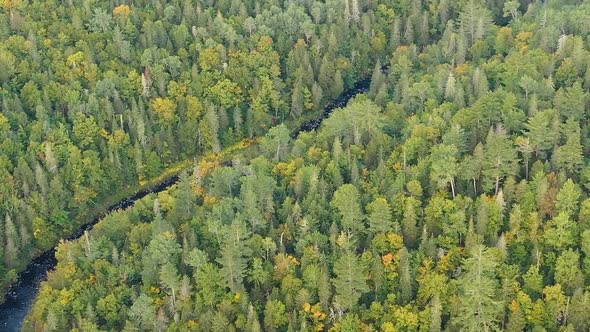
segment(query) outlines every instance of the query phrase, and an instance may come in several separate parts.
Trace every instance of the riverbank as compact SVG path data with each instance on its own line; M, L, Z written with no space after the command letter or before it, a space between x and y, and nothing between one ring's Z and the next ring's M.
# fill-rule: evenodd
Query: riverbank
M20 273L16 283L12 285L7 294L5 302L0 305L0 331L18 331L27 315L36 296L41 282L45 279L48 271L54 268L57 262L54 257L55 247L40 254ZM130 207L138 200L151 193L157 193L168 189L176 183L181 172L189 169L196 163L196 158L181 161L168 168L157 177L143 183L139 183L135 190L131 188L124 188L115 195L110 196L106 201L89 211L85 220L91 220L81 225L76 232L64 239L73 240L78 238L88 231L109 213L113 211ZM298 128L292 131L291 137L296 138L300 132L316 130L326 118L336 109L344 106L357 95L368 91L370 80L365 79L358 82L351 88L341 95L337 100L323 108L320 113L311 113L307 116L298 119L284 122L288 128ZM231 161L231 157L239 151L243 153L248 149L257 145L258 139L247 139L228 147L217 153L213 152L200 156L199 161L214 160L220 162Z
M6 296L6 301L0 305L0 331L18 331L27 315L38 292L40 284L46 279L47 273L57 265L54 247L38 256L19 275L17 282L13 284ZM141 185L138 191L121 199L107 207L88 222L83 225L65 240L74 240L79 238L85 233L89 231L110 213L132 207L134 203L150 194L158 193L169 189L178 182L180 173L188 169L195 161L179 163L176 167L168 170L158 177ZM246 142L241 142L225 149L219 153L210 153L203 156L199 161L211 161L215 160L223 162L227 161L229 157L238 151L244 151L252 146L253 139ZM113 200L129 192L123 190L119 195L113 196Z

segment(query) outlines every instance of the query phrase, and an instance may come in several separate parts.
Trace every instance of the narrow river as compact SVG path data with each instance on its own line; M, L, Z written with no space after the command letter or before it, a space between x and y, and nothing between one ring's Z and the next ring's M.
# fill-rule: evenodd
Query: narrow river
M10 289L6 295L6 301L0 307L0 331L5 332L19 331L26 316L29 312L38 293L41 282L46 279L47 272L55 268L57 262L55 258L55 249L51 249L37 257L24 271L19 274L18 280ZM371 80L363 80L358 82L333 103L325 107L322 113L317 118L303 124L291 134L291 138L296 138L300 132L316 130L321 125L322 121L328 117L334 109L343 107L358 94L368 91ZM106 212L91 220L66 240L73 240L78 238L88 231L106 215L116 210L129 208L138 200L151 193L158 193L169 188L178 181L178 175L170 177L155 187L137 193L108 208Z

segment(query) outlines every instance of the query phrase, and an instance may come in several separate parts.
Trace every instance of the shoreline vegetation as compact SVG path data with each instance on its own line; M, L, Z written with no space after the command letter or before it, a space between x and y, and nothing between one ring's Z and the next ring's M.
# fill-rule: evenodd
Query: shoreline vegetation
M71 3L39 1L6 1L0 14L0 96L0 152L0 283L1 295L33 257L50 248L79 226L71 221L85 219L96 206L133 190L128 184L156 177L166 168L192 156L229 146L247 137L260 136L276 123L306 118L339 96L349 86L368 74L373 65L390 47L386 47L378 54L366 48L369 38L359 26L347 27L345 33L335 33L336 28L345 27L342 18L323 15L312 20L305 9L295 6L278 7L272 2L211 6L200 0L167 2L139 1L132 5L111 3L100 6L75 6ZM284 21L290 21L289 29L283 29Z
M224 148L219 152L209 152L203 156L199 156L178 162L174 165L169 167L158 176L149 180L139 180L138 186L133 189L128 186L122 187L115 195L111 195L100 204L88 209L89 212L75 219L78 220L91 220L91 222L76 223L76 230L62 239L68 241L77 239L86 231L90 229L109 213L118 210L112 207L141 192L151 192L153 188L158 187L176 177L177 178L182 172L192 170L199 162L218 164L231 161L228 157L232 157L237 151L243 151L253 145L258 144L259 138L254 137L245 139L229 147ZM293 130L291 136L295 136L302 132L316 129L327 116L335 109L346 105L345 101L349 101L356 94L365 92L368 80L364 79L355 83L351 89L346 91L333 102L327 105L319 112L310 112L298 119L289 119L284 125ZM53 251L56 247L33 254L32 261L49 251ZM21 270L16 272L19 275L26 270L28 266L26 266ZM5 289L10 290L13 284L8 284ZM0 305L4 303L4 298L0 298ZM18 276L13 283L18 282ZM166 187L170 188L174 183Z
M34 0L23 2L13 0L0 5L0 167L0 285L9 282L34 252L74 233L74 217L94 213L95 204L178 172L153 191L130 196L116 206L131 208L109 213L79 239L61 242L45 263L55 266L39 289L18 287L33 306L26 318L23 310L9 314L8 330L93 332L108 331L300 332L585 331L590 329L590 29L590 2L583 0L298 0L134 0L132 4Z

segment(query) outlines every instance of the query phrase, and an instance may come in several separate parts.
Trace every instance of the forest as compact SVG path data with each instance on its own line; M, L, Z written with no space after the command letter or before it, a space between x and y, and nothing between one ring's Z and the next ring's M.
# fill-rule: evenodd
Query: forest
M353 331L586 331L590 330L590 168L586 157L590 152L590 0L259 0L136 0L131 3L83 1L9 0L0 3L0 214L0 283L5 290L36 255L57 245L58 266L48 276L22 329L26 331ZM152 182L168 170L181 168L180 181L169 190L140 199L132 208L111 213L77 241L63 241L98 210ZM371 79L370 88L330 115L318 130L291 135L301 122L316 117L328 105L365 77Z
M243 139L263 134L273 125L288 121L296 121L315 113L359 78L368 76L378 56L369 45L373 39L359 25L348 26L327 8L339 3L316 4L313 18L301 6L291 6L282 11L274 1L252 3L222 1L214 7L212 1L139 1L132 4L107 3L101 4L90 1L9 1L2 1L0 12L0 136L0 230L0 290L14 281L17 275L35 255L54 246L97 212L157 177L163 172L209 151L218 151ZM382 55L391 51L382 39Z

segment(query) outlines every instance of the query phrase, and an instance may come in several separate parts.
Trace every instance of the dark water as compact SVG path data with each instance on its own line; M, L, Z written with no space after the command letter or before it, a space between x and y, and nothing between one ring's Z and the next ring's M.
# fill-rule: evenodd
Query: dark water
M23 272L19 274L18 280L10 289L6 295L6 301L0 307L0 332L7 332L19 331L26 316L30 310L39 289L40 283L46 279L47 272L51 270L56 266L57 262L55 258L55 249L51 249L34 259L32 263ZM172 176L153 188L138 192L132 196L127 198L108 208L107 212L98 216L88 223L84 225L76 232L66 239L71 240L78 238L88 231L100 220L104 218L107 214L120 209L125 209L130 207L138 200L151 193L158 193L170 187L178 181L179 176Z
M58 263L54 255L56 249L51 249L38 257L20 274L17 283L13 284L6 296L6 301L0 307L0 331L6 331L11 332L20 330L22 323L27 315L38 292L40 283L46 279L47 271L51 270Z
M370 86L370 79L366 79L358 82L350 89L342 95L334 102L326 106L323 111L318 117L303 124L296 130L291 134L291 139L296 139L300 132L305 132L317 129L321 124L323 120L329 117L332 112L336 109L341 108L346 106L349 101L357 95L368 91Z
M19 331L26 316L28 314L37 295L41 282L45 280L48 272L56 266L57 262L54 255L56 249L52 249L39 256L28 266L26 270L19 274L18 281L11 287L6 296L6 301L0 307L0 332L8 332ZM324 111L317 118L303 124L291 134L291 138L296 138L301 131L310 131L319 128L323 120L327 118L335 109L343 107L353 98L358 94L368 91L370 80L363 80L358 82L349 90L342 95L339 99L325 107ZM158 193L167 189L178 181L178 175L167 179L157 186L153 188L139 192L132 196L125 199L109 208L106 213L98 216L88 223L83 226L71 236L67 240L77 239L87 231L91 230L94 225L108 214L116 210L129 208L138 200L151 193Z

